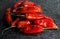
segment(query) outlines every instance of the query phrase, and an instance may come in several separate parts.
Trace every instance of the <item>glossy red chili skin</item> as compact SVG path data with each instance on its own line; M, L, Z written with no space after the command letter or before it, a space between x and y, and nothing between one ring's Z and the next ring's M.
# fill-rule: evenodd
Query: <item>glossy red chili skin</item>
M26 27L26 25L30 25L30 21L26 20L22 20L24 21L20 21L16 24L18 25L17 28Z
M55 28L59 28L57 26L51 18L49 18L51 17L39 20L35 20L35 24L42 25L43 28L51 28L49 29Z
M37 13L28 13L27 15L26 13L26 18L30 20L32 20L43 19L47 17L43 14Z
M39 32L42 32L43 29L43 27L39 25L36 25L35 24L33 26L30 21L25 20L25 21L19 21L18 24L17 28L22 28L22 29L20 29L20 31L27 34L32 34L32 33L39 33ZM23 28L22 28L23 27Z

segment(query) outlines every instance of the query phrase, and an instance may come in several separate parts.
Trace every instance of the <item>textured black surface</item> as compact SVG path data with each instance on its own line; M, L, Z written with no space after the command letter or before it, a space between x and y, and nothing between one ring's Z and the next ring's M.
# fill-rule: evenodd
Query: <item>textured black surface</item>
M57 30L47 30L41 33L36 36L28 35L24 35L20 33L12 31L8 30L10 31L5 32L3 36L1 34L0 32L0 36L1 37L3 37L0 39L60 39L60 29ZM32 1L38 4L41 4L44 11L45 12L42 12L48 16L52 17L53 19L54 21L55 19L55 22L58 26L60 28L60 0L29 0ZM1 26L3 26L2 21L2 17L3 19L5 9L12 6L16 1L19 1L17 0L0 0L0 21L1 21L0 25L1 23L0 30L1 33L1 31L3 27Z

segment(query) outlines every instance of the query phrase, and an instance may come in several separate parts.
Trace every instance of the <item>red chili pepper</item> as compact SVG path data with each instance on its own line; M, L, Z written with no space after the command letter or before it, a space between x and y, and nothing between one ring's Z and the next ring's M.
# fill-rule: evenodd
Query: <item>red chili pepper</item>
M37 19L35 20L40 19L42 19L46 17L46 16L42 14L37 14L39 13L35 14L37 13L33 14L35 13L28 13L27 15L26 13L26 18L30 20L32 20Z
M28 25L21 30L20 31L24 32L22 33L30 34L37 33L41 33L43 31L43 27L42 27L38 25Z
M24 5L24 7L33 7L35 5L34 2L30 2L26 1L21 4Z
M19 21L18 24L17 28L18 27L19 28L23 27L25 28L19 30L27 34L37 33L42 32L43 28L42 26L38 25L31 25L29 21Z
M21 3L22 2L17 2L14 4L14 8L17 8Z
M11 14L10 10L12 9L9 8L7 9L6 10L6 15L5 13L6 20L7 22L11 22L12 21Z
M58 28L56 24L52 21L49 19L45 19L43 20L44 22L44 26L47 28L52 28L50 29L54 28Z
M54 23L52 19L46 18L45 19L37 20L36 19L35 24L42 25L42 27L46 28L50 28L50 29L54 28L58 28L56 24Z

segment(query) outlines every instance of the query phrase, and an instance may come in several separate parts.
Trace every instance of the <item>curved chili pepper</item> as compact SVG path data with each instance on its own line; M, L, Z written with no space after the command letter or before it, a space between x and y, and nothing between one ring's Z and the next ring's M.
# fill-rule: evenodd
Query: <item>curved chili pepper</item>
M52 21L54 20L52 20L48 18L48 20L46 17L45 19L37 20L36 19L35 24L42 25L42 27L47 28L53 29L52 28L54 29L55 27L55 29L58 28L57 25Z
M42 32L43 28L42 26L38 25L31 25L29 21L19 21L18 24L17 28L25 27L24 28L19 30L27 34L37 33Z
M21 30L19 31L23 31L21 32L28 34L40 33L43 31L43 27L42 27L39 25L28 25Z
M41 19L45 18L46 16L42 14L37 14L39 13L35 14L37 13L33 14L35 13L28 13L27 15L26 13L26 18L30 20Z
M52 21L49 19L45 19L43 20L44 22L44 26L47 28L54 28L52 29L57 28L58 28L56 24Z

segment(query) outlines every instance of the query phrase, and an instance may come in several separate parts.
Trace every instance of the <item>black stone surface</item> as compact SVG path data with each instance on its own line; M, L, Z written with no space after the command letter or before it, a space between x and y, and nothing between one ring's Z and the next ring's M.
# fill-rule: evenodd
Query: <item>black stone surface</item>
M10 30L4 33L4 35L1 35L1 32L4 27L2 20L3 17L5 12L5 9L12 6L14 3L18 1L19 0L0 0L0 38L3 39L60 39L60 29L57 30L46 30L43 32L36 35L25 35L18 32L13 31L15 30ZM43 13L48 16L52 17L53 19L54 21L55 19L55 22L58 26L60 28L60 0L29 0L32 1L38 4L42 5L42 7L44 11Z

